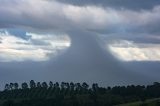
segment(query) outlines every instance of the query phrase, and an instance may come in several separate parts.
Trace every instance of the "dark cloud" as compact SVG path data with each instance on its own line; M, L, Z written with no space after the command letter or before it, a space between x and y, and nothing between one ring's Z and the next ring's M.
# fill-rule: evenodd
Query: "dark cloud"
M127 84L148 84L148 83L160 80L158 70L160 69L159 62L123 62L116 59L112 55L108 50L104 49L106 45L105 43L109 44L111 40L124 39L131 40L142 43L154 43L158 44L160 42L155 38L159 36L160 20L160 0L88 0L53 0L51 3L51 0L26 0L11 0L13 1L5 0L1 0L0 3L0 28L12 28L7 30L12 34L21 38L26 39L26 31L45 34L52 34L56 32L60 32L65 33L70 37L72 42L70 47L65 51L61 54L56 57L52 58L48 61L42 62L25 61L21 62L0 62L0 77L1 82L12 82L16 81L21 82L33 79L37 81L50 81L48 80L57 81L70 81L79 82L86 81L90 83L97 82L104 86L120 84L122 85ZM45 43L33 39L32 43L36 45L45 45ZM104 38L99 34L103 34Z
M56 0L59 2L67 3L69 4L81 6L85 6L89 5L100 6L106 7L117 8L125 8L134 10L147 9L152 9L154 6L159 5L160 5L160 1L158 0Z
M0 27L12 27L28 29L37 30L42 32L46 30L49 31L56 31L65 32L74 28L86 30L94 31L102 33L113 33L117 32L119 33L123 32L154 33L159 33L160 13L160 9L159 7L160 1L156 0L140 0L133 1L129 0L120 0L116 1L110 0L92 0L94 1L88 0L76 0L72 1L72 0L62 2L53 0L54 1L46 0L47 1L42 0L38 1L39 0L32 1L34 0L26 0L28 1L20 0L14 0L11 2L3 0L0 3L0 15L1 13L0 22ZM106 8L101 7L99 4L106 5ZM124 7L124 9L117 9L114 7ZM141 11L135 11L136 7ZM74 4L83 4L85 5L73 5ZM133 5L134 9L130 9ZM143 8L148 10L141 10ZM93 6L89 5L93 3ZM38 8L35 6L38 5Z

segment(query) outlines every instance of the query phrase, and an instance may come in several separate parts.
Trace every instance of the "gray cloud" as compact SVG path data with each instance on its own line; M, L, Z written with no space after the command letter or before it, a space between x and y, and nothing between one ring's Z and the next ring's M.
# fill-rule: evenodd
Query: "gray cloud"
M160 5L158 0L141 0L142 4L139 0L134 1L128 0L111 1L97 0L92 1L90 0L66 1L62 2L54 0L0 0L0 28L13 28L14 30L8 30L16 36L20 37L24 40L28 40L23 32L16 31L15 29L23 29L24 31L46 35L50 34L54 36L59 36L53 33L62 32L70 36L71 40L71 45L66 52L54 58L50 58L50 60L42 62L34 62L29 60L21 62L11 62L5 63L1 62L0 67L0 75L2 80L6 82L19 81L24 81L32 79L40 81L42 80L65 81L73 81L77 82L82 81L93 82L97 82L104 85L127 84L147 84L147 83L159 80L159 62L121 62L112 56L109 51L104 50L105 42L110 43L110 40L119 40L117 39L132 40L137 42L150 43L159 43L159 39L160 11ZM43 46L47 46L42 40L38 41L32 38L32 44L37 45L42 44ZM154 71L152 74L152 69L154 66Z
M150 9L151 9L155 6L160 4L160 1L158 0L133 0L135 1L131 0L56 0L59 2L66 3L74 5L83 6L93 5L107 7L115 8L119 9L121 8L125 8L133 10Z
M28 1L20 0L13 0L12 2L3 0L1 0L0 3L0 11L1 17L0 19L1 27L25 27L25 29L29 29L30 28L35 30L36 29L40 30L61 31L65 32L74 28L99 32L111 33L116 32L137 32L141 33L148 32L155 32L159 33L160 13L160 8L159 3L153 6L152 7L151 9L147 10L143 10L137 11L124 8L118 9L116 9L112 7L103 7L95 5L78 6L54 1L42 0L26 0ZM151 4L157 1L153 1L152 3L148 2L143 2L146 3ZM145 5L141 7L145 7ZM128 4L127 2L126 5Z

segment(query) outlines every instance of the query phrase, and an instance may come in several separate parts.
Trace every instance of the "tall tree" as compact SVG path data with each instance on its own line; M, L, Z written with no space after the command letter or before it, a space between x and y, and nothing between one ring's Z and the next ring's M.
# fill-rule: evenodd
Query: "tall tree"
M72 81L70 84L70 88L73 92L75 85Z
M49 83L49 87L52 88L53 88L53 82L51 80Z
M70 85L67 81L67 83L65 83L66 88L69 89L70 89Z
M30 88L36 88L36 84L33 79L32 81L31 79L30 84Z
M18 89L19 86L18 83L14 83L14 89Z
M65 82L61 82L61 89L64 90L65 86Z
M21 86L22 88L23 89L27 89L28 87L28 85L25 81L24 84L23 82Z
M98 89L99 88L97 83L93 83L92 85L92 89L93 91L97 91Z
M42 82L42 87L44 88L48 88L48 86L46 82Z
M5 84L5 90L10 90L10 85L9 84Z
M14 88L14 84L12 83L10 83L10 89L13 90Z
M84 89L88 89L89 87L89 85L85 82L83 82L82 86Z
M81 88L81 84L80 83L76 83L75 86L76 86L76 90L80 90Z
M55 88L59 88L59 83L57 81L54 85Z
M39 82L37 82L37 88L41 88L41 83Z

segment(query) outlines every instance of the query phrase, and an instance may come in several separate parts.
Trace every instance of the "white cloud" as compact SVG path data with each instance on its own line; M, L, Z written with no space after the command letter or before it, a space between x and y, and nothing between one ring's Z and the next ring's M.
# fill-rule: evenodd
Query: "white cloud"
M71 42L69 37L66 35L55 36L53 35L42 35L31 33L26 33L26 36L29 36L29 38L28 40L17 37L7 32L7 30L1 30L0 35L0 61L2 62L19 61L31 60L34 61L45 61L49 59L51 55L52 56L57 56L55 55L59 54L59 51L62 51L70 47Z
M160 61L160 44L155 44L139 43L135 43L132 41L122 40L118 40L120 41L115 41L108 45L107 48L115 57L121 60L126 61Z
M106 12L103 8L92 6L81 7L69 5L67 6L65 6L63 10L64 11L64 15L70 20L76 24L81 26L91 28L96 26L94 25L100 26L101 26L101 27L105 25L107 21L107 16Z

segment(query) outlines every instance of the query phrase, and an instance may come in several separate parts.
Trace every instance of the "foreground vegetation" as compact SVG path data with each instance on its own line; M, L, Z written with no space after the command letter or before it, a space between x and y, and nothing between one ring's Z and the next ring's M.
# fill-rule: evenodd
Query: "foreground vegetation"
M160 98L155 98L153 99L149 99L144 101L140 101L129 103L117 105L115 106L160 106Z
M54 83L50 81L49 83L43 82L36 82L32 79L29 83L23 82L20 87L18 83L14 83L6 84L4 90L0 92L0 106L110 106L127 103L131 102L140 101L139 103L132 105L135 106L160 106L160 104L158 100L151 101L144 104L147 100L145 99L159 98L160 96L160 83L156 82L152 85L144 86L139 85L135 86L136 85L122 86L108 87L106 88L97 86L99 85L95 83L90 87L87 83L72 83L74 82L69 83L65 82L59 83L58 82ZM130 104L126 104L126 106L133 106ZM147 105L151 102L151 103L155 105ZM124 105L119 105L122 106Z

